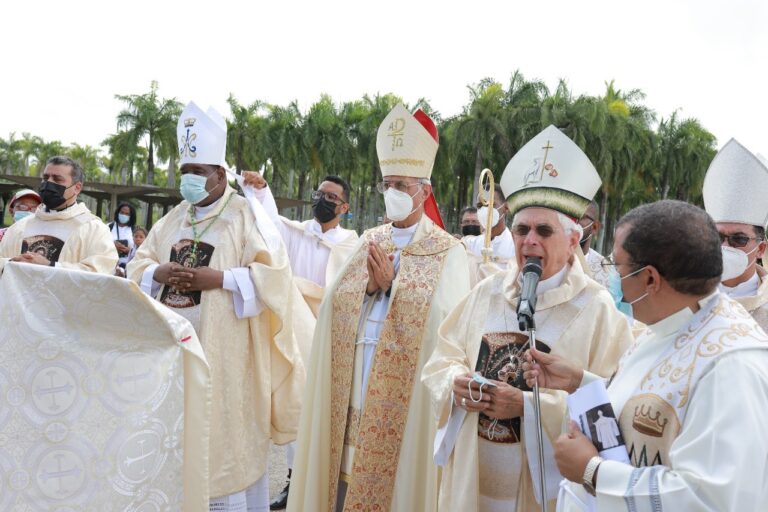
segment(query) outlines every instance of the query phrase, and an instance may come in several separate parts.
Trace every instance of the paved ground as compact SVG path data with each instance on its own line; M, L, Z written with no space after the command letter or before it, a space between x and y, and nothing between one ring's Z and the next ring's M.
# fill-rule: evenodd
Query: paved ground
M285 447L273 445L270 450L269 463L270 495L270 500L278 494L283 488L285 484L287 475L287 468L285 456Z

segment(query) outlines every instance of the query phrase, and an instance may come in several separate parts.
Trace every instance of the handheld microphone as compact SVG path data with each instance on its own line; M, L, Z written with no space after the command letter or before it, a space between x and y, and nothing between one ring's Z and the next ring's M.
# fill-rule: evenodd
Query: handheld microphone
M542 272L541 257L527 257L522 270L523 278L517 311L519 327L521 331L527 331L535 328L534 317L537 298L536 293L536 289Z

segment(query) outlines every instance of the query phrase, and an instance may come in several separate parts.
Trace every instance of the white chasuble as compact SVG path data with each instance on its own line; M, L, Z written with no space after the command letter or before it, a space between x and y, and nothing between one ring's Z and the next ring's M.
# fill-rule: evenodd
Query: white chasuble
M768 500L768 441L764 434L768 411L768 337L742 307L722 294L716 293L699 302L700 309L696 314L686 308L649 327L637 340L623 358L608 388L612 406L619 416L619 426L629 451L631 465L613 461L603 462L598 470L596 511L648 511L677 510L694 511L761 510ZM563 511L585 510L586 494L580 485L565 482L559 505ZM594 376L585 373L584 384L594 380Z
M96 272L112 275L117 265L118 255L108 228L100 219L91 213L83 203L77 203L65 210L46 212L42 206L32 215L15 223L7 229L0 244L0 258L11 258L26 252L34 252L43 256L58 267Z
M212 403L210 449L210 484L212 497L227 496L246 489L260 479L266 470L270 439L277 444L284 444L295 439L305 375L297 337L310 338L314 319L291 280L290 267L283 246L271 252L266 245L247 201L228 187L223 196L196 224L199 240L193 255L194 237L190 226L188 202L183 202L157 222L127 268L129 279L141 282L145 272L153 266L174 260L184 265L204 265L226 273L234 269L248 269L247 277L263 307L253 316L238 315L234 292L224 288L184 294L170 286L161 288L157 296L158 300L194 322L212 373Z
M0 278L0 461L0 510L58 511L71 510L178 510L202 512L208 511L208 424L211 401L209 368L194 330L187 321L144 296L135 284L122 278L18 263L6 263Z
M422 379L431 390L441 431L435 442L435 461L445 465L440 488L439 511L538 510L536 487L531 475L538 477L538 458L535 439L535 421L532 410L532 395L521 379L521 358L528 336L518 330L516 311L519 289L517 272L503 272L482 281L452 312L440 327L438 345L424 369ZM616 309L610 296L601 286L586 277L579 263L565 266L561 274L540 283L536 315L538 343L572 362L606 376L614 372L620 356L632 340L627 321ZM525 413L522 418L494 421L477 413L469 413L453 405L452 390L454 377L479 371L523 389ZM553 459L552 444L562 430L566 412L565 392L542 390L542 425L545 431L545 468L548 496L555 498L560 477ZM554 500L550 500L550 510L554 510Z
M321 305L308 373L308 394L301 415L300 430L288 505L288 511L335 511L344 449L354 444L351 473L343 477L347 489L343 505L344 510L415 510L433 512L437 510L438 471L431 459L431 445L435 429L430 417L429 394L419 380L420 371L433 349L437 327L450 309L469 291L465 248L425 216L419 222L412 240L400 253L398 272L388 299L366 299L368 240L375 239L390 254L395 254L397 235L388 224L367 231ZM359 394L361 409L359 420L350 414L354 392ZM373 325L383 317L375 309L383 307L386 311L380 331ZM364 357L367 351L373 359ZM366 372L366 360L371 362Z

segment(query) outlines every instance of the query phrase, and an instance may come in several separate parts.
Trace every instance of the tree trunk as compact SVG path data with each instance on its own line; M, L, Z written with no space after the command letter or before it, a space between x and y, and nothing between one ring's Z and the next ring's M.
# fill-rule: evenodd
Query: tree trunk
M355 223L356 227L356 231L360 234L362 234L364 230L364 221L366 205L366 200L367 194L364 193L364 185L359 185L356 196L358 197L357 208L355 214L357 217Z
M149 137L148 153L147 164L147 185L154 185L154 155L153 138L150 130Z
M371 227L379 225L378 215L379 197L376 187L381 175L378 163L376 163L371 167L372 172L370 178L371 178L370 187L370 194L373 198L369 207L372 218L371 223L368 225Z
M603 189L600 204L600 223L602 227L601 231L599 234L598 246L597 250L602 254L605 254L606 240L608 236L608 231L609 227L607 222L608 214L608 193Z
M299 173L298 196L299 200L304 200L304 193L306 186L308 175L308 171L303 171ZM299 208L299 220L304 221L305 210L304 203Z
M482 170L482 156L480 148L478 143L476 150L476 157L474 179L472 189L473 193L472 202L476 201L479 191L479 182L480 174Z
M176 188L176 168L177 164L176 159L176 152L172 151L169 158L169 161L167 177L168 177L167 182L167 188Z

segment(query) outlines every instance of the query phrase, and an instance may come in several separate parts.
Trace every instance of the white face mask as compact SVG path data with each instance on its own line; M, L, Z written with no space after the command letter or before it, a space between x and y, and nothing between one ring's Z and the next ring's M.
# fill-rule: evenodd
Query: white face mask
M728 246L721 246L723 262L723 271L721 281L727 281L735 278L743 274L746 270L750 263L748 256L757 250L758 246L746 253L736 248Z
M486 226L488 213L488 209L487 205L482 207L477 210L478 219L482 226ZM499 211L494 207L492 215L492 226L496 226L498 224L500 217Z
M412 196L404 192L399 191L393 188L389 188L384 194L384 198L387 218L395 222L404 220L416 209L413 204L413 197L418 193L418 189Z

